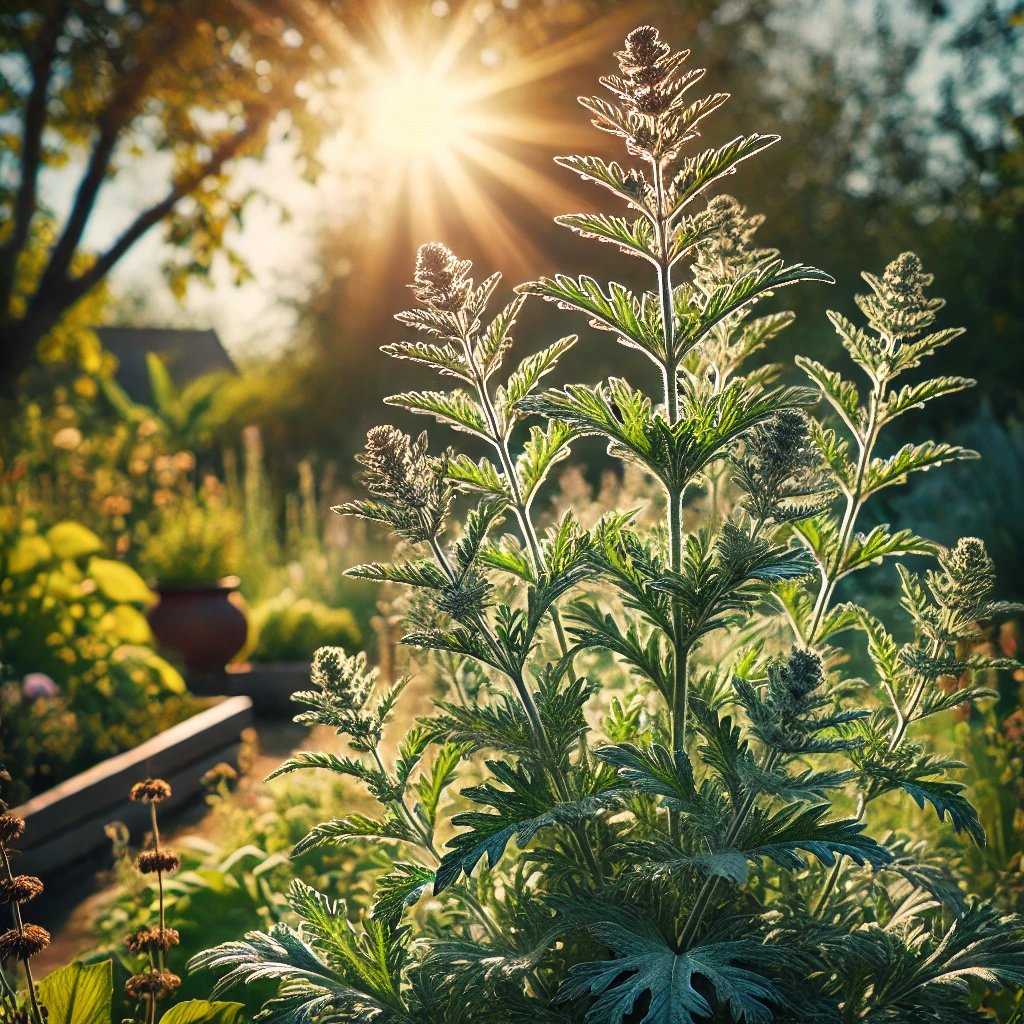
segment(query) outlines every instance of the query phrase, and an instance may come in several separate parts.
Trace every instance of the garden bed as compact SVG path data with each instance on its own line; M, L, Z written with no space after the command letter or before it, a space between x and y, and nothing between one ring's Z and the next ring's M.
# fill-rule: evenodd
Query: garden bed
M226 699L130 750L110 758L44 792L14 810L27 822L22 848L26 870L46 878L111 845L104 826L113 821L123 822L136 837L148 827L150 813L145 805L131 803L126 796L132 784L148 777L162 777L172 785L173 795L165 806L169 810L188 802L202 790L201 777L218 762L236 760L242 731L253 724L253 701L241 695Z
M303 709L290 699L294 692L310 689L310 662L305 661L229 665L226 672L203 676L189 677L190 690L196 694L232 697L242 696L251 699L254 712L257 716L272 718L290 718Z

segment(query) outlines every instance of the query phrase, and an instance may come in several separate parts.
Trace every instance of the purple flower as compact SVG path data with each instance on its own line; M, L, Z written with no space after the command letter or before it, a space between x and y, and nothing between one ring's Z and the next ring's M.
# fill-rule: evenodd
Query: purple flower
M26 675L23 680L22 689L25 698L33 700L45 697L57 696L61 691L57 683L50 677L44 673L34 672Z

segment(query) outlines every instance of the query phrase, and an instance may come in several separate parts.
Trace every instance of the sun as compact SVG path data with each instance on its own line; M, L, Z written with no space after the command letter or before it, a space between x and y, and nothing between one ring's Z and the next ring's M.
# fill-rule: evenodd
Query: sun
M416 245L431 240L444 241L444 225L460 219L495 266L515 276L535 271L542 256L511 214L493 199L496 184L549 217L579 204L577 197L553 175L541 172L521 157L524 147L542 147L553 156L587 144L590 134L579 119L556 121L530 111L525 105L528 89L606 50L612 40L622 39L624 20L610 15L552 44L495 61L493 51L483 51L475 5L466 2L452 16L414 19L403 6L382 1L373 7L373 24L358 43L337 21L318 24L318 38L334 52L350 86L348 103L362 127L353 143L359 152L350 156L372 176L375 209L391 222L384 236L404 231ZM381 237L380 255L390 250L388 237Z
M464 128L461 116L465 98L455 85L437 76L412 70L390 81L383 80L372 90L368 111L369 137L372 144L390 158L398 160L426 157L449 148Z

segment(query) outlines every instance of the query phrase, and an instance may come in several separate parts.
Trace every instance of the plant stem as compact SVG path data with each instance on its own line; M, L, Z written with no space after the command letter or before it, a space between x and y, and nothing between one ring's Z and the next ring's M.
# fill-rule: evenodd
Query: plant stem
M716 891L721 877L715 876L707 878L703 884L680 937L680 945L685 950L694 937L708 906ZM723 849L729 849L736 840L756 801L757 790L750 789L747 793L736 813L724 840ZM770 772L777 762L778 755L775 751L765 755L762 768L766 772Z
M163 935L165 927L165 917L164 894L162 882L162 870L157 869L159 913L159 925L161 936L161 944L158 948L158 955L159 969L164 970L164 952L162 948ZM152 829L154 837L154 849L159 852L160 848L160 839L155 802L150 803Z
M22 961L26 977L26 981L35 1024L43 1024L43 1017L37 999L32 971L29 957L23 957ZM0 843L0 851L6 876L9 881L14 878L10 863L9 856L5 844ZM24 926L19 903L15 901L11 903L16 930L20 933L24 933Z
M832 599L846 551L855 529L859 515L866 501L863 491L864 479L869 466L880 427L878 421L886 387L885 382L879 382L870 394L868 423L863 436L855 433L859 449L854 484L847 498L847 505L841 524L838 540L832 565L823 565L821 582L806 639L807 645L813 645L817 639L818 629Z

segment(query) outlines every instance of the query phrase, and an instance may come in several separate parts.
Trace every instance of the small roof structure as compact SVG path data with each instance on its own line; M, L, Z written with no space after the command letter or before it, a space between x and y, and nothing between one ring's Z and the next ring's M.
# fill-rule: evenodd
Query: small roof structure
M103 327L95 329L104 348L113 353L120 363L115 377L134 402L152 405L153 399L146 359L147 353L153 352L163 359L175 384L180 388L199 377L212 372L238 373L237 367L223 346L215 330L136 327Z

